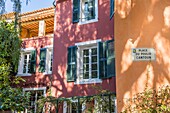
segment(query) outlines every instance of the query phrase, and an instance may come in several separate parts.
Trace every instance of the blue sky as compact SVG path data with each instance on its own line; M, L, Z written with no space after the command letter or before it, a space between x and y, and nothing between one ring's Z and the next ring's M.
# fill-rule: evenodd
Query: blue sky
M26 4L26 0L21 0L22 2L22 7L21 12L23 13L31 11L40 9L49 7L54 6L52 4L54 0L30 0L27 6ZM9 14L9 12L12 12L13 8L12 10L13 7L11 2L10 1L12 0L6 0L6 10Z

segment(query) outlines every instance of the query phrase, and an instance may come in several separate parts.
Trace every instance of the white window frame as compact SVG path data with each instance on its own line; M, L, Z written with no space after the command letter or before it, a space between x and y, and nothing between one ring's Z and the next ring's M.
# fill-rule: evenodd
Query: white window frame
M99 39L97 40L88 41L84 42L76 43L74 44L78 47L77 54L77 72L76 72L78 76L77 77L76 82L75 80L74 84L85 84L98 83L102 83L102 81L103 80L99 79L99 71L98 72L98 78L88 79L83 79L79 78L82 76L81 70L82 66L81 66L82 64L81 53L83 49L81 48L87 48L89 45L91 49L92 46L96 46L97 48L97 59L98 59L97 61L98 65L97 70L99 70L99 53L99 49L97 44L99 43L97 42L101 42L101 39Z
M53 54L53 46L52 45L46 46L45 45L46 51L46 59L45 63L46 61L45 68L46 69L45 72L43 72L44 75L48 74L52 74L52 69L50 72L51 63L51 54L54 55ZM50 55L50 50L51 52L51 53ZM52 60L53 62L53 57Z
M31 51L35 50L35 48L27 48L25 49L21 49L21 55L19 63L17 76L30 76L33 74L29 73L23 73L24 57L24 53L28 53L27 52L29 53L29 51L31 55Z
M23 93L25 93L27 91L38 91L42 90L43 92L43 96L46 97L46 87L40 87L38 88L23 88ZM36 106L35 108L35 113L36 113ZM27 113L27 109L26 108L26 113Z
M82 11L83 13L82 8L82 4L83 4L82 0L80 0L80 15L79 13L80 17L78 24L79 25L88 24L89 23L93 23L98 21L98 0L95 0L95 18L90 20L82 21L83 16L81 15L83 15Z

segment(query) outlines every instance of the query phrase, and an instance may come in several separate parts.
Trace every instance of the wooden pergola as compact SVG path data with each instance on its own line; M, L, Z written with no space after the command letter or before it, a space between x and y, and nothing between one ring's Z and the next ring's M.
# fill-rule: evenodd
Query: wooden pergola
M20 37L23 38L28 38L42 36L50 34L53 34L54 28L54 7L50 7L48 8L44 8L39 10L31 11L33 12L28 12L20 14L21 29L21 33ZM13 11L12 13L8 13L3 15L5 20L9 21L14 20L14 14L15 14ZM39 32L45 32L41 35L40 35L41 33ZM40 25L40 23L42 24L43 22L43 25Z

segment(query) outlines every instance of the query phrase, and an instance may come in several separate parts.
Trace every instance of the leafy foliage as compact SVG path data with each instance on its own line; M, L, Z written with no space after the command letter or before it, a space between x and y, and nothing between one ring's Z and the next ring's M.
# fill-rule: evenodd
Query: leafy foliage
M9 110L7 109L21 111L25 108L29 101L28 102L28 98L29 94L27 93L26 92L24 96L22 90L18 88L17 88L12 87L21 82L19 81L25 81L21 78L16 76L19 59L20 53L21 41L18 36L18 33L14 26L14 23L8 23L5 21L0 21L0 110Z
M48 97L42 97L42 98L38 100L37 105L38 103L38 111L37 112L39 113L43 111L45 112L49 112L50 111L52 106L56 106L56 103L57 99L55 97L51 96L46 96Z
M0 102L1 107L0 105L0 110L11 110L20 111L24 111L25 107L26 109L29 104L28 102L30 95L31 94L27 93L23 94L22 89L17 88L13 88L9 86L4 89L1 89L0 98L1 102L0 100L1 104Z
M17 70L19 59L21 43L21 41L18 36L18 32L16 31L14 27L14 23L8 23L4 21L1 21L0 24L0 65L8 65L6 69L9 70L10 74L14 74Z
M160 87L157 91L153 89L146 89L144 92L136 94L133 98L128 100L127 102L126 109L122 112L125 113L139 113L137 112L146 113L169 113L170 111L170 86L162 86L164 87Z

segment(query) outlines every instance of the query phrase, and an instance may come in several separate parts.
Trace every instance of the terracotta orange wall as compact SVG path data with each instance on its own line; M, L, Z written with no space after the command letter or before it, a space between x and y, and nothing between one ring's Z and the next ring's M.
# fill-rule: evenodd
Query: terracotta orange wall
M75 44L75 43L82 42L99 39L104 40L102 41L113 39L113 17L110 21L110 15L109 17L110 9L110 0L98 0L98 7L99 5L98 12L98 22L91 23L82 25L78 25L78 23L74 24L72 22L72 0L65 0L58 3L57 2L56 11L56 21L55 26L56 28L54 32L55 35L54 40L54 49L55 55L54 53L53 70L53 86L52 90L53 92L53 96L60 97L84 96L88 95L92 95L96 94L96 90L91 86L95 85L102 86L104 90L105 89L108 89L115 93L115 76L110 79L103 80L103 84L92 84L76 85L72 82L67 83L66 69L67 65L67 47L76 45Z
M168 85L170 82L170 0L115 0L115 4L116 10L115 8L114 23L115 40L116 54L116 86L118 113L123 110L125 106L126 100L131 97L135 94L143 91L147 82L150 88L157 88L163 85ZM131 48L140 48L154 48L156 52L156 61L149 62L145 61L136 62L132 61L131 54Z

